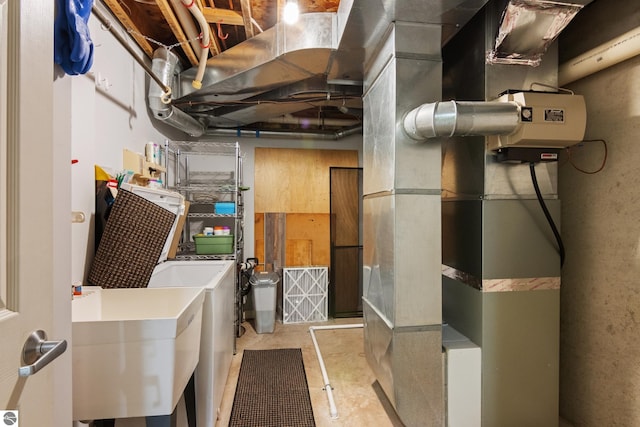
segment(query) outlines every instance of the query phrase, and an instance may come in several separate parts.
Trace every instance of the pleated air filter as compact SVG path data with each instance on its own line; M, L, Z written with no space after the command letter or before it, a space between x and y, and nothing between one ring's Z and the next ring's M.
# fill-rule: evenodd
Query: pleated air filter
M283 268L283 323L293 323L327 321L328 277L328 267L305 267L301 268Z

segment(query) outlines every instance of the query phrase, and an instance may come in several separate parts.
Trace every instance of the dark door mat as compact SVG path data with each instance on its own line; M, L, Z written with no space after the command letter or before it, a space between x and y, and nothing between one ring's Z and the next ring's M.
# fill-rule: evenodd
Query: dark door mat
M315 423L303 361L301 349L290 349L258 350L244 350L229 425L231 427L315 427Z

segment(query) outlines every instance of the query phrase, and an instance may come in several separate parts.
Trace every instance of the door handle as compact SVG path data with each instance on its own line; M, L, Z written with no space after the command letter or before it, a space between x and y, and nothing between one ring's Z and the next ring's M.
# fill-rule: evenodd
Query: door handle
M60 355L65 352L67 345L66 340L56 341L46 341L47 337L45 332L41 330L37 330L30 334L23 347L22 358L25 365L19 368L19 376L23 377L33 375Z

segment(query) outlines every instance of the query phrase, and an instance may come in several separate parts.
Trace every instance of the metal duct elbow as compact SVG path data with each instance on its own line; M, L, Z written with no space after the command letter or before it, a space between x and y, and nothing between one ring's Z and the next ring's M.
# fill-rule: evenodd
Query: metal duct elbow
M403 129L410 138L416 141L422 141L429 138L440 137L465 136L480 136L502 134L509 134L515 131L519 125L519 106L513 102L465 102L449 101L424 104L409 112L403 120Z
M171 99L166 97L166 92L154 81L150 81L148 96L149 107L152 111L156 119L164 122L194 137L202 136L205 132L204 125L200 122L177 108L171 104ZM176 68L179 62L179 58L167 49L157 49L154 53L152 64L152 70L162 81L168 87L173 87L173 81Z
M154 114L156 118L184 132L191 136L196 137L202 136L205 132L203 124L174 106L169 105L165 110L155 110Z

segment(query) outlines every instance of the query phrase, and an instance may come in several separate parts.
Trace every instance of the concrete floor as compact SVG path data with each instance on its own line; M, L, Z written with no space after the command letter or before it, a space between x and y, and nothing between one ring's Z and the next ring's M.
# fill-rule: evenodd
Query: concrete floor
M229 420L238 376L244 349L301 348L310 391L311 400L317 427L361 426L392 427L403 427L386 398L365 359L362 329L315 330L315 334L332 388L338 415L337 420L330 417L328 400L324 387L320 366L309 330L309 326L362 323L361 317L349 319L334 319L320 323L284 324L276 322L274 334L257 334L250 322L244 322L245 333L237 341L237 353L233 358L221 405L221 410L216 427L227 427ZM570 423L560 418L559 427L571 427Z
M317 427L332 426L363 426L374 425L378 427L402 426L392 411L385 408L390 408L365 359L362 328L356 329L316 330L315 334L333 391L338 418L333 420L330 416L327 395L325 391L320 367L309 329L312 325L355 324L362 323L362 318L337 319L319 323L289 324L276 323L274 334L256 334L250 322L243 323L246 332L237 340L237 354L234 355L221 406L221 412L216 426L226 427L229 421L243 349L301 348L310 391L311 400Z

